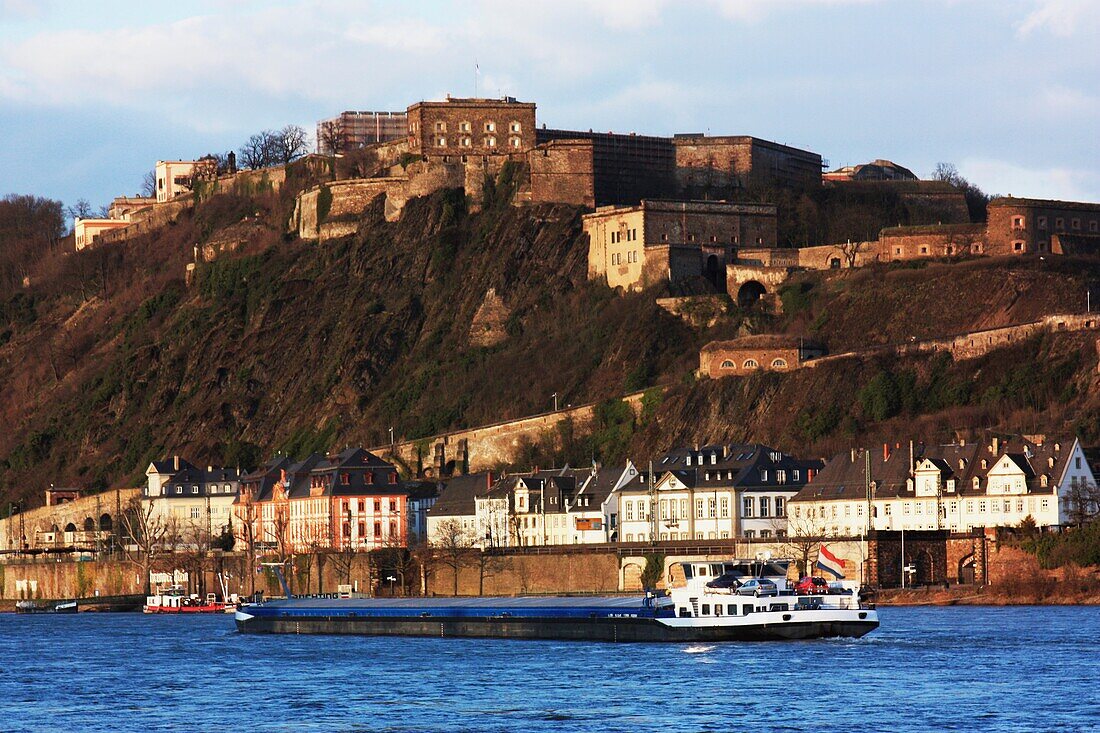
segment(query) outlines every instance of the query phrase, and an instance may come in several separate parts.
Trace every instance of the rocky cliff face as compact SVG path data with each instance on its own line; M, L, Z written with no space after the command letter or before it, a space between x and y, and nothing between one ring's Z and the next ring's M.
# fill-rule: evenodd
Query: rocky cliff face
M318 181L292 171L280 192L215 195L155 232L74 254L44 258L32 274L30 288L11 283L0 295L0 500L39 496L49 483L99 488L137 483L151 458L181 452L197 463L253 464L276 449L294 453L386 441L390 426L401 439L544 412L557 392L561 405L598 401L657 384L673 385L660 404L657 397L644 403L640 420L610 403L598 409L591 437L564 430L524 451L521 459L540 462L642 459L672 444L708 440L754 439L802 453L820 454L884 437L951 437L952 430L989 427L1030 432L1077 430L1087 441L1100 442L1096 347L1085 335L1043 336L965 363L933 356L848 361L790 374L693 382L699 347L711 339L768 331L817 336L835 350L952 333L1073 309L1100 271L1092 260L1017 260L966 265L905 265L842 273L811 273L781 292L785 316L730 305L697 327L657 306L654 292L621 296L586 280L586 249L577 208L563 205L512 206L508 186L485 185L481 211L469 214L461 191L449 190L409 200L398 222L387 221L381 198L350 214L351 234L318 244L286 234L295 194ZM182 279L197 250L200 254L191 286Z

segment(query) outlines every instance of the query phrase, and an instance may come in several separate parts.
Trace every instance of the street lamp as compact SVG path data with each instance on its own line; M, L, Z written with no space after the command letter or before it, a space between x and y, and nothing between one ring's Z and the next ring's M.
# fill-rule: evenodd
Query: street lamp
M397 579L394 575L390 575L385 578L390 583L391 589L391 597L395 595L394 588L394 584Z
M557 412L558 410L558 401L559 395L556 391L552 395L553 403L554 406L552 411Z
M389 436L390 440L391 452L395 443L394 438L394 429L391 425L388 430L389 430Z

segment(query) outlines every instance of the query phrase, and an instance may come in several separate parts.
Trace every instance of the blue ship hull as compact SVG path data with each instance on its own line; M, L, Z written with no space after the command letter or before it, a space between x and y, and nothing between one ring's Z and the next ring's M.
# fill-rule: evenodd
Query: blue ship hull
M671 611L657 611L645 605L643 598L605 597L588 598L354 599L295 599L245 606L236 613L238 630L245 633L388 635L649 642L758 641L862 636L879 626L874 612L842 612L802 611L790 613L779 611L714 620L674 618Z

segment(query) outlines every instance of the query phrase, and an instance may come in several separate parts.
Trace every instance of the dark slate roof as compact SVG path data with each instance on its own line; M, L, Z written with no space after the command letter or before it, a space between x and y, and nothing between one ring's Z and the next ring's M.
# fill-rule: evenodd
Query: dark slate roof
M169 458L161 461L153 461L152 465L155 471L160 474L173 474L180 470L188 468L195 468L194 465L182 458L179 459L179 469L176 468L174 458Z
M286 468L286 479L289 485L288 492L288 498L301 498L309 495L310 479L310 474L315 467L325 460L324 456L317 453L312 453L303 460L293 464Z
M1036 441L1016 436L998 442L997 452L992 451L992 441L954 443L943 445L914 444L913 449L914 468L927 458L942 470L944 482L953 478L956 482L956 496L986 496L987 475L1005 455L1022 470L1026 479L1028 493L1049 493L1064 472L1075 442L1074 438L1066 437ZM811 483L802 489L791 501L815 501L835 499L861 499L865 497L864 452L856 451L854 459L851 452L840 454L831 459ZM907 485L910 474L909 445L896 443L888 450L871 451L871 481L875 482L875 496L882 498L913 496ZM1043 489L1040 477L1046 474L1051 486ZM975 476L979 479L979 489L972 488Z
M163 485L167 487L182 486L188 488L183 494L177 495L165 492L165 498L176 498L200 496L204 496L208 494L209 487L216 485L220 486L227 483L233 484L234 491L244 473L237 468L217 468L209 467L204 470L187 463L187 467L173 474ZM189 487L198 486L198 494L191 493ZM180 466L185 465L181 460Z
M452 516L473 515L475 511L475 499L488 495L492 473L487 472L453 477L446 481L438 499L428 511L430 516Z
M819 471L825 463L818 459L801 459L760 444L714 444L693 448L682 448L671 451L653 465L658 483L668 471L688 487L698 488L733 487L746 490L773 490L782 489L797 490L807 481L810 471ZM776 470L786 470L786 483L779 484ZM799 470L798 482L793 479L793 470ZM761 471L767 471L767 479L763 478Z

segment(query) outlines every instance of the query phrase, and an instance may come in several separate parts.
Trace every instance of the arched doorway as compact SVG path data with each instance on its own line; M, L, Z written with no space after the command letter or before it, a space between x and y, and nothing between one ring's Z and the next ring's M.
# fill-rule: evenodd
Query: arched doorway
M111 531L113 527L113 523L111 515L105 513L100 517L99 524L99 529L102 531Z
M77 531L76 525L74 523L70 522L65 527L65 532L73 532Z
M624 565L621 572L621 590L626 591L635 591L642 590L642 584L641 580L642 570L642 565L632 561Z
M719 259L717 255L712 254L707 257L703 273L706 279L718 290L724 290L720 281L720 274Z
M973 553L960 559L958 567L958 582L961 584L974 584L976 581L976 574L975 557Z
M755 280L751 280L744 283L739 289L737 295L737 301L739 306L746 307L750 306L756 302L766 294L766 289L762 284Z
M84 520L83 527L84 531L94 531L96 527L95 521L92 517L88 517Z

